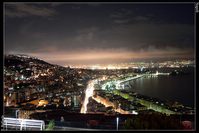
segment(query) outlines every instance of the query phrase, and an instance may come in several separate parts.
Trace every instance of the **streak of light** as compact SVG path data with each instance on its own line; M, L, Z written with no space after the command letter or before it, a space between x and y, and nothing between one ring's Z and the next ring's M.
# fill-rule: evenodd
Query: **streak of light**
M85 93L85 98L81 109L80 113L86 113L87 111L87 105L89 101L89 99L92 95L93 97L94 85L95 80L92 81L91 80L87 86Z

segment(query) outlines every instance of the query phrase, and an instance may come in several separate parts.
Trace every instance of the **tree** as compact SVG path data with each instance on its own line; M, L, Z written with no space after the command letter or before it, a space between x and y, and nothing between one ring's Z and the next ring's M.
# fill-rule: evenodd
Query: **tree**
M53 130L55 125L55 124L54 120L51 120L48 125L48 127L44 130Z
M132 129L133 127L133 120L131 118L127 118L127 120L125 120L124 127L126 129Z

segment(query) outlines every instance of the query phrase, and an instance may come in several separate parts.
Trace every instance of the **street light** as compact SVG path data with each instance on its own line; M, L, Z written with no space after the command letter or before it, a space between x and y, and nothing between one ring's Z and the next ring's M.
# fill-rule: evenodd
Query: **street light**
M117 130L118 130L119 118L118 116L116 119L117 126Z

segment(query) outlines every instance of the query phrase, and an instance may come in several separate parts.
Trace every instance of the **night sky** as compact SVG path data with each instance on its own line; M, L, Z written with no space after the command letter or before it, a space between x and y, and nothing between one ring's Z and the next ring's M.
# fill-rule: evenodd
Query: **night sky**
M25 54L35 56L48 62L61 65L78 64L101 64L114 63L160 59L179 59L188 58L193 59L194 55L194 4L181 4L151 3L149 4L139 3L76 3L5 3L5 24L5 54Z

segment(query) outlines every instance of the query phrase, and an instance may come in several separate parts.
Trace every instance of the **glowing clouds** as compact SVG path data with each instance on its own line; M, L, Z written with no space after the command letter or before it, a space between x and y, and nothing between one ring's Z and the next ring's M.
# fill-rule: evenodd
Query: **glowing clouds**
M109 64L114 63L129 62L135 59L135 60L139 59L140 60L144 59L161 58L168 58L191 57L192 53L193 53L192 49L188 49L184 50L171 48L163 49L156 49L150 50L152 49L136 51L128 49L124 49L119 48L121 49L80 49L72 51L67 51L61 50L57 51L57 50L49 52L35 53L27 53L28 55L35 56L48 62L51 63L66 66L64 65L83 64Z

